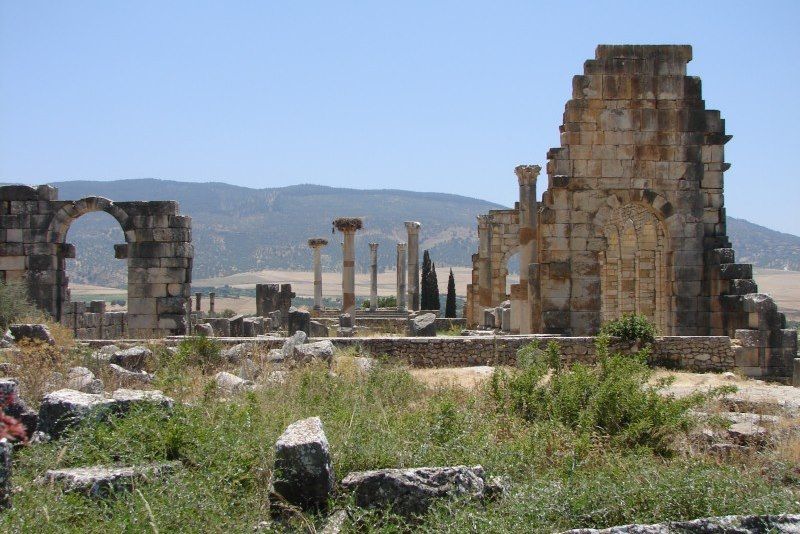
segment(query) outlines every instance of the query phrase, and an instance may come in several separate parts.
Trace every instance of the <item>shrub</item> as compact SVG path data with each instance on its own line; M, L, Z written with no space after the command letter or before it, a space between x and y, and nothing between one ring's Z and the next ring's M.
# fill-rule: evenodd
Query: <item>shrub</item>
M688 431L693 422L688 413L689 409L724 393L730 392L732 388L720 388L705 394L695 394L679 399L664 396L660 393L670 382L665 379L649 385L653 372L647 365L648 350L641 350L633 356L609 353L607 336L599 336L597 348L598 361L596 365L576 364L569 368L563 368L557 345L552 341L545 351L533 344L521 349L518 356L520 372L512 374L497 370L490 383L490 391L502 408L512 410L529 421L550 421L574 431L588 443L598 438L610 440L612 444L621 447L642 447L660 454L669 454L675 433Z
M213 369L222 363L221 346L216 340L203 336L197 336L182 340L178 346L178 351L176 357L178 362L183 365L197 366L205 373Z
M636 341L644 343L652 343L656 335L656 330L655 326L646 316L637 314L623 314L620 318L612 320L603 326L600 333L619 338L626 341Z
M41 315L39 311L30 300L27 288L23 283L10 283L0 282L0 329L5 332L9 325L20 320L22 317L37 317Z

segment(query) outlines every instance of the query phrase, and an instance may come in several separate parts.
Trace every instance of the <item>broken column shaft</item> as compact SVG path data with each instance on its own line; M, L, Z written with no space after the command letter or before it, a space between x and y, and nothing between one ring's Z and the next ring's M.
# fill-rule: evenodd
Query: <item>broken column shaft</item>
M397 276L396 283L397 303L397 310L402 312L407 310L406 297L406 268L407 264L406 255L406 243L397 243L397 261L396 268Z
M407 247L407 282L408 306L413 310L420 311L420 284L419 253L419 232L421 225L419 222L411 221L406 221L405 225L407 229L408 236Z
M378 284L377 280L378 270L378 256L377 258L378 243L369 243L371 259L370 284L370 311L375 312L378 308Z
M321 238L308 239L308 244L313 250L314 287L314 310L320 311L323 310L322 291L322 278L321 255L321 249L328 244L328 240Z

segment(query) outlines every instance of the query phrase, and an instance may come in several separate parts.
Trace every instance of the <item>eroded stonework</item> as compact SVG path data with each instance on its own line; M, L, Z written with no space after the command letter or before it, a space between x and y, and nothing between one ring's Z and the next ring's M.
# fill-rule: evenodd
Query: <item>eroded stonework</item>
M66 259L75 257L75 247L65 241L71 223L88 212L104 211L116 219L124 232L126 243L115 245L115 257L128 260L128 309L123 330L126 337L145 338L186 333L193 255L191 240L191 217L179 215L177 201L116 202L100 197L90 197L75 201L59 200L57 188L43 185L36 187L13 185L0 187L0 278L7 282L25 282L35 303L58 321L67 321L71 327L76 320L75 313L80 308L71 305L66 270ZM102 324L103 318L94 318Z
M512 332L587 335L596 333L602 323L626 313L641 313L655 322L663 336L724 335L744 340L736 364L750 374L791 375L791 360L796 354L796 341L770 297L758 296L750 265L737 264L727 235L723 193L724 146L730 139L719 111L706 109L699 78L685 74L693 53L690 46L600 45L594 59L586 61L583 74L574 77L572 99L567 102L561 132L561 146L548 151L548 186L540 202L536 202L536 167L517 167L521 198L514 210L494 211L478 219L480 247L473 259L472 284L468 287L467 316L469 326L481 325L483 311L511 300ZM520 254L520 283L505 294L506 260L518 250Z

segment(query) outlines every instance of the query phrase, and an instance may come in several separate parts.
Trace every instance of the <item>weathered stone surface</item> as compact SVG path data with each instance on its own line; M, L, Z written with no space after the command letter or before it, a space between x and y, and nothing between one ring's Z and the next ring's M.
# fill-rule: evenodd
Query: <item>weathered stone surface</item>
M104 391L104 385L102 381L96 378L94 374L87 368L83 367L72 367L67 374L67 388L76 390L87 393L100 394Z
M112 392L113 408L116 413L127 413L132 407L151 406L160 408L168 412L172 410L175 401L158 390L138 390L122 388Z
M130 490L138 483L146 483L162 477L180 467L180 462L171 462L150 465L127 467L107 467L99 466L52 470L46 471L45 475L36 480L41 484L59 485L66 492L78 492L94 497L107 497L117 492Z
M121 366L129 370L133 370L138 371L143 369L147 360L152 356L152 352L148 348L140 346L127 349L114 352L111 357L110 362Z
M8 329L0 339L0 348L8 348L12 347L15 340Z
M67 430L79 424L90 416L99 416L103 414L113 405L114 401L110 399L106 399L100 395L80 392L72 389L62 389L45 395L39 409L37 430L41 431L57 439Z
M363 373L367 373L373 370L377 365L377 360L369 357L354 357L353 362L356 367L359 371Z
M46 324L13 324L8 328L15 341L20 341L24 339L43 342L51 345L55 345L55 341L51 334Z
M302 331L298 331L285 341L281 349L283 356L285 360L291 359L293 356L295 347L302 344L306 342L307 338L306 332Z
M287 326L289 335L293 335L297 332L301 331L309 335L311 316L310 312L292 307L288 311L288 317Z
M128 370L116 364L109 364L109 369L113 375L121 381L126 383L139 384L150 384L154 379L154 375L151 374L144 371L137 372Z
M432 313L422 313L410 320L409 327L409 335L417 337L431 337L436 336L436 330L435 325L436 315Z
M195 333L199 336L210 337L214 337L214 329L210 324L206 323L199 323L195 325Z
M406 516L423 515L436 499L459 497L463 496L480 499L485 497L485 474L482 467L454 466L456 467L425 467L409 469L385 469L350 473L342 481L343 489L354 493L356 505L363 507L389 507L396 513Z
M309 336L314 338L319 337L329 337L329 332L328 327L317 321L309 321Z
M237 364L247 358L252 358L254 354L254 347L252 343L242 343L233 346L222 351L221 356L225 358L230 363Z
M220 391L227 394L235 394L250 390L253 388L253 383L226 371L223 371L216 374L214 378L218 389Z
M319 359L328 362L332 360L334 352L334 347L330 340L325 340L317 342L302 344L294 347L293 356L294 361L301 363L307 363L315 359Z
M274 479L273 484L274 490L290 503L306 509L324 508L333 489L335 481L329 446L321 421L317 416L291 423L276 442L275 453Z
M711 534L759 534L768 532L775 533L795 533L800 532L800 515L775 515L773 516L729 516L705 518L688 521L680 521L656 524L642 525L633 524L602 529L575 529L567 531L561 534L663 534L686 533Z
M12 461L13 445L5 438L0 439L0 509L10 508L12 504Z
M243 379L249 381L255 381L261 372L261 368L255 364L255 362L251 359L247 358L242 361L239 369L238 376Z

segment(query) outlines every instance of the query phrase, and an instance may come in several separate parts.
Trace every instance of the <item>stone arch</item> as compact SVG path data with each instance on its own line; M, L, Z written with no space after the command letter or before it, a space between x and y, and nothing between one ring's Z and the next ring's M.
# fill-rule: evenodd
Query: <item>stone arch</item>
M664 335L672 332L670 305L671 299L669 237L667 226L650 204L642 202L631 202L615 206L603 222L602 233L607 246L601 254L601 314L604 322L628 313L636 313L644 315L652 320Z
M130 218L126 212L112 201L104 197L93 196L66 203L59 208L54 215L49 227L49 231L53 241L61 244L65 243L67 233L72 223L81 216L89 213L102 211L111 215L120 225L128 243L134 241L134 233L130 223Z

